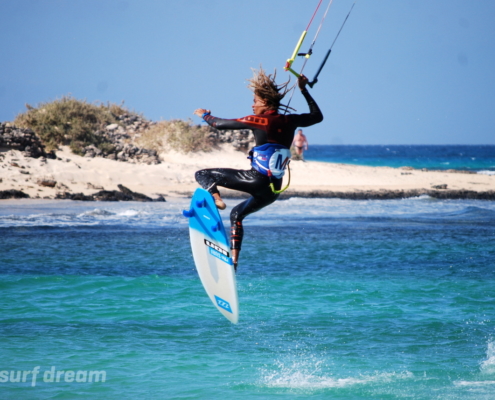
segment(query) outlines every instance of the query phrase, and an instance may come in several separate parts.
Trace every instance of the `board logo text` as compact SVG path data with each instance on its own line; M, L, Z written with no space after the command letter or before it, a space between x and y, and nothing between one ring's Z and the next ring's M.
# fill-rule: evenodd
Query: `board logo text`
M229 302L215 295L215 299L217 303L218 306L227 311L231 313L233 313Z
M225 250L219 246L206 239L204 239L205 244L209 247L213 249L227 257L229 257L229 252Z

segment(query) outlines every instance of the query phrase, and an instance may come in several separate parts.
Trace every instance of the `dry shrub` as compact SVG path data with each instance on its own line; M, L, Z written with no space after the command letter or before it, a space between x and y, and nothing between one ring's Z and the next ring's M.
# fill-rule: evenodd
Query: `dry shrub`
M91 144L100 147L108 147L110 143L101 135L96 132L113 123L118 123L117 116L131 112L121 106L114 104L92 104L74 98L70 96L65 96L58 100L39 104L36 108L26 104L27 111L17 116L14 122L16 126L32 129L42 140L48 151L55 149L60 145L69 145L74 153L82 155L82 148Z
M138 142L140 146L158 151L172 149L184 153L203 151L207 152L212 150L212 148L216 146L215 135L209 126L194 125L191 119L186 121L182 120L161 121L154 125L149 129L142 133Z

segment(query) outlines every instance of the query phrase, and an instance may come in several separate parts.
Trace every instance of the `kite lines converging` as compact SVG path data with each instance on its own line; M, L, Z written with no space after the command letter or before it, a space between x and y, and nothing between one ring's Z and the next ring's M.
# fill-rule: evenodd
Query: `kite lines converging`
M313 53L313 48L320 33L321 29L333 2L333 0L329 0L328 5L323 15L313 40L307 52L303 53L299 52L309 29L320 7L323 0L320 0L306 28L302 33L296 45L291 57L286 62L284 69L299 77L302 73L308 60ZM309 80L308 85L312 88L318 81L318 77L330 55L333 47L343 28L349 17L355 5L357 0L355 0L351 7L338 32L311 82ZM299 73L294 70L292 66L298 55L305 58L304 62ZM294 92L292 92L286 110L287 111Z

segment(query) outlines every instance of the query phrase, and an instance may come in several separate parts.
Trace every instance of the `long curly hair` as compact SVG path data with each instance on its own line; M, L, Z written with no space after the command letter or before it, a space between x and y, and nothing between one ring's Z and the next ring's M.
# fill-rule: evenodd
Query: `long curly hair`
M280 103L284 97L293 87L288 88L290 81L290 79L286 82L278 86L275 81L276 75L276 70L271 74L267 75L261 66L259 70L253 69L253 77L247 81L249 82L248 88L252 90L254 94L264 101L269 109L277 110L281 107L288 107Z

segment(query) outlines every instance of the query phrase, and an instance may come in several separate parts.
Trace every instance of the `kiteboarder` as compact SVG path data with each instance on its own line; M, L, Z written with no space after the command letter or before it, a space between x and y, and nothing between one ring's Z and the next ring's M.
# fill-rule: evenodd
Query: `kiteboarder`
M198 183L212 194L217 207L221 210L226 208L219 191L218 186L248 193L252 196L234 207L230 213L231 227L231 240L232 260L236 270L243 237L243 221L246 216L261 209L277 200L281 191L282 179L290 158L290 149L296 128L310 126L323 121L323 116L317 104L307 90L308 79L303 75L298 76L298 85L309 107L309 113L301 114L283 114L279 113L280 108L287 107L280 103L286 94L291 90L287 88L289 82L279 85L275 83L276 73L267 75L261 67L249 81L249 87L254 93L253 114L239 119L222 119L211 115L210 110L200 108L195 110L194 114L203 118L205 122L216 129L225 130L249 129L253 132L255 140L255 147L250 151L251 169L247 170L240 170L224 168L205 169L196 172L195 177Z

